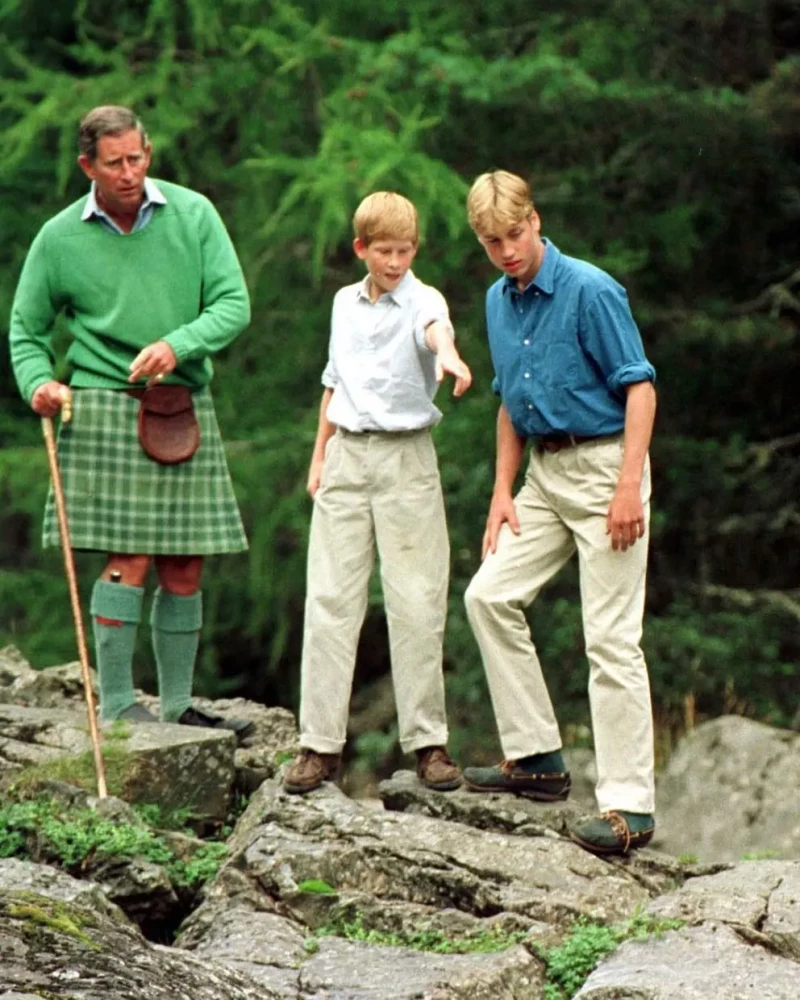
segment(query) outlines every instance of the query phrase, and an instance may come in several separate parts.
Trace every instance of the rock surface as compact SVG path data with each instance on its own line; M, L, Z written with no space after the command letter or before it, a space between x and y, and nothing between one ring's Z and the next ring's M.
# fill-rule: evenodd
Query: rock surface
M120 792L127 801L155 803L168 810L187 807L204 816L223 818L228 808L234 780L235 737L230 732L158 723L121 724L114 727L102 726L101 740L112 755ZM24 764L47 764L64 757L78 757L92 752L85 715L74 710L0 705L0 770L17 770ZM109 773L113 763L108 757L105 768Z
M796 792L800 785L800 734L787 730L779 730L739 716L726 716L702 725L684 739L672 757L657 790L658 823L653 846L677 855L692 854L704 861L737 861L747 854L765 854L779 858L796 858L800 856L800 809Z
M77 1000L231 1000L274 1000L274 994L263 986L251 982L231 968L175 950L153 946L122 916L90 903L85 883L79 883L69 890L65 874L48 886L49 872L35 872L36 866L27 865L28 873L19 872L20 880L37 888L20 890L8 886L8 871L0 889L0 985L9 996L73 998Z
M241 699L223 699L214 702L199 698L194 700L199 709L217 714L242 717L254 722L254 733L238 749L230 733L191 727L140 723L123 727L129 738L122 742L113 727L103 726L106 741L120 750L123 745L136 753L136 762L125 778L125 799L164 805L166 809L189 807L201 814L216 818L224 817L233 789L248 795L266 778L272 777L283 761L297 750L297 730L293 715L283 708L270 708ZM0 776L33 765L52 763L65 755L86 753L90 748L80 664L76 663L36 671L12 645L0 650ZM158 715L158 699L137 691L137 699Z
M620 926L638 912L657 931L664 921L680 921L680 928L626 942L598 965L577 995L587 1000L796 1000L800 993L800 860L694 863L645 848L628 858L599 859L582 851L566 837L570 826L593 810L591 755L585 752L569 765L583 776L584 796L551 806L504 794L434 793L422 787L413 772L399 771L380 785L381 803L358 803L331 784L302 797L284 794L275 773L296 745L296 729L290 713L238 701L197 703L203 709L253 719L257 732L235 755L231 735L159 724L132 726L107 742L132 758L159 750L166 755L157 766L140 767L144 799L172 792L185 805L204 770L216 777L222 805L233 788L254 793L228 842L228 859L168 948L146 941L136 925L163 942L187 908L162 868L146 860L87 858L76 870L82 880L48 867L12 859L0 860L0 1000L426 1000L539 1000L547 995L548 957L580 931L580 922ZM679 850L706 858L739 857L766 848L797 857L795 801L797 736L736 718L698 728L677 753L662 797L661 842L685 836ZM0 651L0 703L0 743L0 778L18 773L23 764L51 762L89 747L77 666L35 672L13 650ZM125 801L93 797L50 778L40 786L64 804L94 809L116 823L141 822ZM717 840L702 838L703 806L715 793L721 816ZM737 822L750 814L771 841L737 840ZM198 842L184 833L170 833L173 848L190 855ZM223 770L197 756L217 739Z
M712 922L699 927L667 932L662 937L645 942L626 942L592 974L576 996L576 1000L797 1000L800 988L800 965L774 955L764 948L753 948L730 928Z
M288 1000L334 997L370 1000L529 998L541 996L545 970L534 947L550 947L564 939L579 916L604 922L622 920L684 875L678 863L652 855L612 864L590 856L558 834L568 809L538 806L533 803L462 793L437 796L421 787L410 772L400 772L382 788L384 801L399 805L401 796L407 811L375 811L348 799L331 784L305 797L286 795L275 781L266 781L254 795L229 844L230 860L206 901L185 924L178 944L200 955L221 957ZM455 940L495 934L507 948L496 954L435 954L369 943L369 932L407 937L423 931ZM313 933L344 924L357 929L359 941ZM471 816L477 826L451 820ZM448 812L449 820L421 812ZM516 834L487 831L515 827Z

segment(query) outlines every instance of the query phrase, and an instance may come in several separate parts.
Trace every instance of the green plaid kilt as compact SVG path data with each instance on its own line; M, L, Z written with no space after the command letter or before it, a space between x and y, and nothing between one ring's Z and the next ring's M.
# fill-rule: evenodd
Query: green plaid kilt
M73 390L73 418L69 424L62 424L58 436L58 451L72 548L117 553L156 555L204 555L245 551L247 544L230 477L210 391L206 387L192 395L202 440L196 454L187 462L167 467L148 458L138 441L137 424L139 400L120 390L83 389ZM61 545L51 485L44 513L43 545Z

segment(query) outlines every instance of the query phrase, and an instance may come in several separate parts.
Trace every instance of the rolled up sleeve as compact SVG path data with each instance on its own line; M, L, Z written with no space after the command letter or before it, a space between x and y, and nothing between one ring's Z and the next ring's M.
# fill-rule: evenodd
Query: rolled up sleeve
M339 381L335 366L331 358L329 359L322 374L321 380L323 387L330 389L335 389Z
M597 365L605 378L609 390L621 395L625 386L645 381L655 382L656 370L646 357L640 333L632 315L625 290L615 283L599 292L584 309L580 325L580 334L584 349Z

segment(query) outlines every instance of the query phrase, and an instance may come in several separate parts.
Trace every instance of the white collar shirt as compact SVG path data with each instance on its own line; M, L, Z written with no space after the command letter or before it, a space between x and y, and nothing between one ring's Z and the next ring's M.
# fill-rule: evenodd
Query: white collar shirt
M153 181L149 178L145 178L144 185L144 195L135 220L129 233L134 233L145 228L151 220L155 207L167 205L167 199ZM96 220L114 232L120 235L126 235L116 222L98 205L96 194L96 184L93 180L88 198L81 215L81 220L86 222Z
M421 429L438 423L442 414L433 402L437 388L435 355L425 343L425 328L434 321L442 321L452 331L447 304L440 292L420 281L409 270L394 292L382 294L375 303L369 298L369 275L361 282L342 288L335 296L332 309L329 359L322 376L322 385L334 391L326 415L333 424L353 432L374 431L398 432Z

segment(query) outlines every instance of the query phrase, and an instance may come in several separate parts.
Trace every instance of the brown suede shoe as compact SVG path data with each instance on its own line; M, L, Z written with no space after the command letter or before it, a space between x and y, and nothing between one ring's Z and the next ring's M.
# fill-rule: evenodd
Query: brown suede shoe
M335 776L341 760L341 754L321 754L305 747L290 764L283 777L283 787L288 793L301 794L309 792L319 787L323 782Z
M445 791L456 789L461 785L461 773L458 767L448 754L445 748L441 746L433 746L416 751L418 761L417 766L417 774L420 781L426 787L434 790Z

